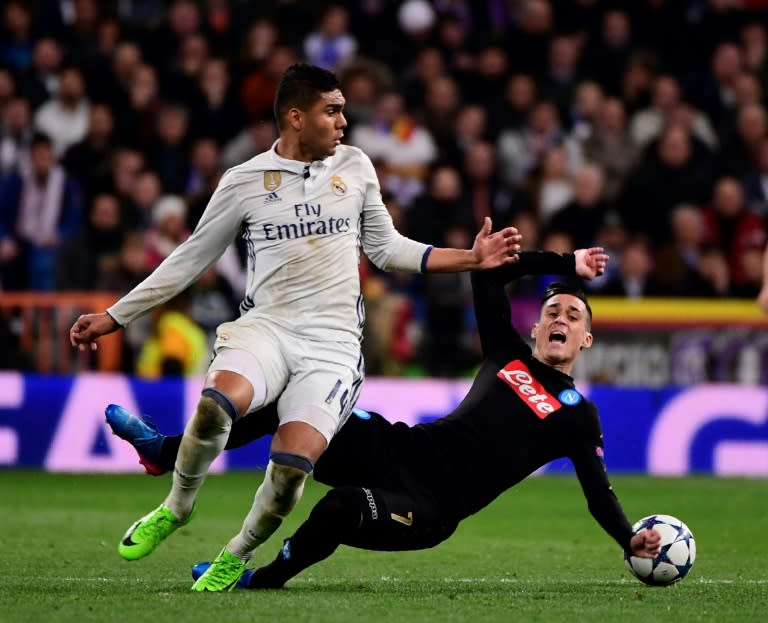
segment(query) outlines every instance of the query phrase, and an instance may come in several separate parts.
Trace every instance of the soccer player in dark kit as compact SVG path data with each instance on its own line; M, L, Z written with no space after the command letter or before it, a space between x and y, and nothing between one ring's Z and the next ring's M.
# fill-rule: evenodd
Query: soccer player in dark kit
M308 518L284 544L274 561L260 569L244 571L237 586L251 588L279 588L307 567L329 557L340 544L363 549L396 551L432 548L450 536L461 521L486 506L501 494L553 459L564 457L571 459L593 517L622 548L638 557L654 558L660 550L660 533L650 529L634 534L608 480L603 459L603 441L596 407L576 390L570 373L581 350L592 346L591 309L582 290L568 283L552 283L542 297L540 317L530 332L535 344L532 350L511 323L510 304L503 285L524 275L553 274L590 279L601 273L608 258L600 247L563 255L547 252L522 252L518 263L483 273L472 273L474 304L484 361L466 397L453 412L433 422L412 426L390 422L378 414L356 409L315 466L314 479L333 487L312 509ZM165 437L145 421L112 404L107 409L107 419L114 432L134 445L150 471L158 473L172 469L178 444L173 437ZM257 419L245 418L233 426L227 448L239 447L275 428L275 415L262 412Z

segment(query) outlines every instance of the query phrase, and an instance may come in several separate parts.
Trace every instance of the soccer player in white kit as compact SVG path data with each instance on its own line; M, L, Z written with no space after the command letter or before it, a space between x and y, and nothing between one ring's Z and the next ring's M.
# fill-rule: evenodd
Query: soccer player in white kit
M271 149L225 172L194 232L147 278L105 312L80 316L69 331L72 346L96 348L96 338L122 327L185 290L217 260L243 229L248 251L248 281L239 319L218 326L213 358L196 411L186 426L175 466L171 491L161 506L132 524L118 548L124 559L135 560L150 554L165 538L191 518L196 496L211 464L225 446L233 421L276 400L280 422L272 441L267 471L240 532L228 543L205 574L191 587L197 591L219 591L234 588L254 549L270 536L300 498L307 475L354 407L365 373L360 346L364 316L358 269L360 245L375 265L385 270L423 271L457 271L485 269L516 261L520 238L512 227L493 234L487 218L471 250L435 248L403 237L395 230L382 199L373 164L361 150L340 144L346 124L343 111L345 101L334 73L300 63L287 69L276 92L275 111L281 134Z

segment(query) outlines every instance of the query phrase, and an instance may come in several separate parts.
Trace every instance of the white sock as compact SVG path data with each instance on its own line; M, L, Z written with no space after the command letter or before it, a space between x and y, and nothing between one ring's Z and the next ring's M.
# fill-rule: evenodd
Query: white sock
M270 537L277 529L301 497L308 474L304 470L276 463L270 460L263 483L257 490L252 508L247 515L240 532L225 546L228 551L242 560L249 560L253 550Z
M208 396L202 396L194 414L187 424L181 442L174 467L172 488L164 503L179 520L186 520L191 513L198 491L204 480L211 464L223 450L227 442L232 424L232 419L222 407Z

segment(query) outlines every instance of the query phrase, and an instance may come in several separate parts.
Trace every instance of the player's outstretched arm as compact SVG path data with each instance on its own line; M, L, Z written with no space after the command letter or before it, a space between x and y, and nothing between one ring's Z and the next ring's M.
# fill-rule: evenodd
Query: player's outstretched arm
M485 270L516 262L520 248L521 236L515 227L508 227L492 234L492 220L486 216L483 226L476 236L472 249L467 250L447 248L433 248L426 263L426 272L457 272L473 270Z
M661 534L656 530L649 528L639 532L633 536L630 542L630 547L632 555L642 558L654 558L659 555L661 544Z
M93 350L97 350L97 338L115 331L122 327L106 312L100 313L81 315L75 322L71 328L69 334L71 345L78 348L83 351L89 347Z
M575 272L579 277L590 280L603 274L609 257L604 251L603 247L591 247L593 248L579 249L574 252L575 260Z

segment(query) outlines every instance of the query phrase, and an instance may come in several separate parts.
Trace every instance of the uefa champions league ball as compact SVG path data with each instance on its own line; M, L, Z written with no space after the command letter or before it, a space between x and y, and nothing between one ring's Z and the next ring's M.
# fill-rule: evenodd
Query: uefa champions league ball
M673 516L667 515L653 515L642 518L632 526L634 534L647 528L653 528L661 534L661 551L655 559L642 558L634 556L629 552L624 553L625 562L633 575L646 584L653 586L667 586L683 579L689 572L692 567L696 557L696 547L694 537L685 523Z

